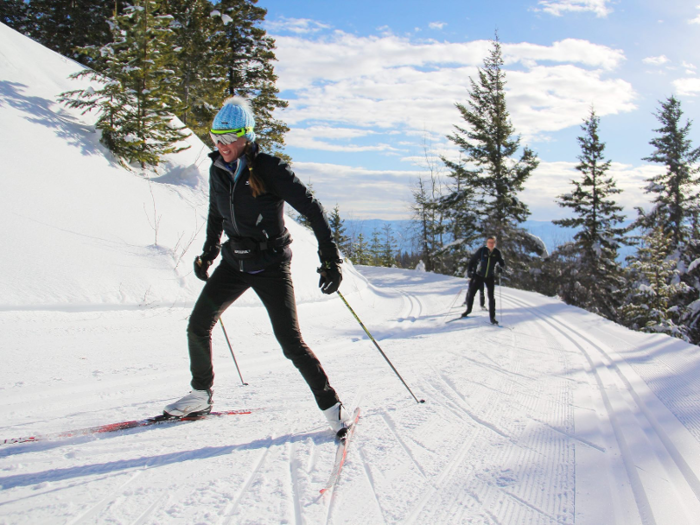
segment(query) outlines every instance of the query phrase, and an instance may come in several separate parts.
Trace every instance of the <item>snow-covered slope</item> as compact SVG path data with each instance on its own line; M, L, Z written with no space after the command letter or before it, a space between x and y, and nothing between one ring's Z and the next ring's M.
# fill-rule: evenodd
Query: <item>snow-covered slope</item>
M101 144L93 126L96 116L69 110L55 101L58 94L87 84L67 77L83 67L0 24L0 222L2 226L0 258L0 309L35 308L74 308L90 305L117 305L146 306L192 303L202 286L191 272L192 262L203 246L207 206L209 148L194 136L188 138L189 150L170 156L157 172L130 172L121 167ZM290 219L289 227L295 240L293 270L299 301L326 300L312 285L318 281L314 270L318 265L315 238ZM346 281L352 287L364 286L362 279L346 265ZM256 304L257 298L251 293L243 297L240 304Z

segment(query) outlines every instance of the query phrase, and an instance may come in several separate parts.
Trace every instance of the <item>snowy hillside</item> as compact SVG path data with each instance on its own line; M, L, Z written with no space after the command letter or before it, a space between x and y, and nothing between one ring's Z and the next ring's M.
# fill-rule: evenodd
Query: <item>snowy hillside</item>
M89 121L56 105L55 95L73 86L65 77L79 67L0 25L0 218L2 225L0 266L0 524L343 524L694 524L700 515L700 353L697 348L666 336L632 332L558 300L507 288L497 289L497 309L502 328L489 325L485 311L457 321L465 289L464 280L417 271L347 266L341 291L423 405L416 403L338 297L321 295L317 287L315 241L302 227L287 221L295 239L293 269L302 331L346 405L363 408L339 483L331 493L319 494L329 477L336 448L333 437L297 370L282 356L263 306L249 293L222 316L245 381L243 386L220 329L214 330L215 410L244 409L250 413L97 434L55 437L55 433L158 415L166 404L188 392L189 374L185 330L192 303L203 285L190 273L192 258L201 250L206 198L207 148L194 138L191 149L171 158L153 177L120 169L99 144ZM7 439L51 435L43 441L6 444ZM153 216L160 218L156 244Z
M88 305L152 306L192 303L202 286L191 271L193 258L200 253L204 240L208 191L209 148L193 135L188 141L190 149L172 156L155 172L130 172L122 168L101 144L93 125L97 116L69 110L55 101L58 94L88 84L66 78L83 67L0 24L0 156L2 163L0 179L0 218L3 228L0 256L0 309L33 308L71 308ZM295 239L293 269L299 288L299 301L325 299L315 291L305 293L317 279L314 268L318 265L315 238L290 220L288 225ZM258 304L254 294L245 295L242 303ZM350 270L347 277L351 283L355 274Z

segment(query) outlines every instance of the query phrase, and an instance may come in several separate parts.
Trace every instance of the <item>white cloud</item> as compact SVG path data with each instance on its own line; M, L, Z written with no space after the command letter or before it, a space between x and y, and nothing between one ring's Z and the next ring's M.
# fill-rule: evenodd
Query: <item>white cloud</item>
M675 88L678 94L682 96L695 96L700 94L700 78L684 78L682 79L678 79L673 82Z
M402 171L394 170L373 170L329 163L295 162L293 167L296 174L301 180L311 182L316 195L329 208L338 203L342 214L352 209L353 218L362 219L366 218L395 219L406 219L410 214L409 207L413 200L411 191L419 176L426 173L413 170ZM396 205L404 201L406 206Z
M303 128L306 124L365 128L383 131L398 129L404 132L429 129L441 135L449 133L460 119L453 103L467 101L470 77L474 78L492 44L484 40L458 43L440 42L412 42L408 39L391 35L362 37L337 31L331 35L316 39L282 36L276 37L278 86L294 94L288 97L290 106L281 117L293 127ZM600 116L633 110L635 94L630 83L605 77L625 59L622 51L582 40L567 39L548 46L526 43L502 44L508 84L508 104L516 129L526 140L579 123L594 101ZM325 132L321 128L315 138L327 142Z
M565 13L570 12L593 12L598 17L606 17L613 11L608 5L612 0L539 0L538 5L543 6L541 10L556 16L561 16Z
M548 220L564 218L571 215L571 211L556 205L556 198L561 195L570 192L572 188L571 181L580 179L580 174L574 167L578 164L574 162L541 162L537 169L526 183L526 187L522 194L522 200L533 210L532 220ZM614 197L616 202L624 208L624 212L630 219L636 217L635 208L639 206L646 207L650 202L649 195L644 192L643 188L646 184L646 180L662 171L659 167L647 164L636 166L613 161L607 175L613 177L617 186L622 192Z
M685 74L688 76L693 76L697 74L697 68L694 64L684 61L683 60L682 65L685 69Z
M361 37L337 31L332 35L314 40L298 37L276 36L278 62L275 68L280 77L278 84L281 89L296 89L318 79L330 81L360 76L370 76L392 68L406 67L431 69L463 66L480 67L491 46L491 42L486 40L453 43L445 42L429 42L413 43L409 39L392 35ZM511 44L501 44L506 64L541 62L578 63L585 66L613 70L625 59L623 51L577 39L566 39L547 46L527 43Z
M354 218L406 219L410 215L409 207L413 202L412 192L420 176L425 178L429 176L428 168L412 170L374 170L329 163L295 162L293 168L302 181L311 182L318 199L330 208L338 203L343 214L352 211ZM570 216L570 211L557 205L555 198L572 190L571 180L580 178L580 174L575 168L577 162L542 162L527 182L521 197L533 213L529 219L547 221ZM624 213L630 218L636 217L635 207L648 207L650 202L649 195L644 192L646 180L660 172L660 167L648 164L634 165L612 162L608 175L614 177L618 188L623 191L615 197L616 202L624 208ZM417 157L414 164L425 164L425 160Z
M689 20L689 23L692 24L700 24L700 16L699 14L696 18ZM700 9L700 5L699 6L698 4L697 9Z
M297 34L306 34L315 33L323 30L330 29L331 26L309 19L281 18L279 20L273 21L268 21L264 24L268 30L274 32L289 32Z
M586 70L572 65L562 65L551 67L537 67L525 72L514 71L508 73L510 91L508 101L514 125L525 138L546 132L557 131L580 123L581 119L589 112L591 105L595 103L596 113L600 116L623 113L635 109L634 101L636 97L631 85L624 80L606 80L602 78L602 72Z
M447 24L443 22L433 22L429 24L429 28L439 30L443 29Z
M648 57L643 59L643 62L647 64L659 66L669 62L669 59L664 55L659 55L661 56L652 57Z
M396 151L396 149L386 144L376 144L369 146L365 146L342 144L335 144L328 141L343 139L350 140L375 134L370 130L323 126L310 126L312 127L302 128L292 127L289 132L285 135L285 141L288 146L326 151L351 152L384 151Z

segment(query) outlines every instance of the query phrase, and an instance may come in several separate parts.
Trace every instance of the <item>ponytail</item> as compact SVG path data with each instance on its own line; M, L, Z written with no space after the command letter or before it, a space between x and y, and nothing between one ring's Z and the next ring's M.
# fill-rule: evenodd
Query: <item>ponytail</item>
M264 183L261 177L256 174L253 169L256 153L256 147L254 142L248 141L245 146L244 152L249 172L249 183L253 197L257 197L266 191Z

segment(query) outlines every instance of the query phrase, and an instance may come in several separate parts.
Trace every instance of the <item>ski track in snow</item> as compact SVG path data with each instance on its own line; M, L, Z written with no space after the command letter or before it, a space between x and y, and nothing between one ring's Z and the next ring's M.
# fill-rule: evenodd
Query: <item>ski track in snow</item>
M611 358L614 350L581 333L577 327L559 318L549 317L535 311L535 314L577 348L586 359L588 366L587 373L594 378L607 413L607 419L612 428L627 478L635 500L639 518L643 524L668 523L691 523L700 513L700 496L698 478L683 456L678 451L672 440L656 419L650 406L654 399L644 402L620 367L628 368L620 358ZM523 300L507 298L512 304L532 308L531 304Z
M216 334L217 408L261 407L251 414L163 427L8 446L0 449L0 523L132 523L141 525L170 522L232 524L272 523L461 524L683 524L700 515L700 456L698 415L680 395L698 390L682 373L683 364L693 364L691 353L675 357L668 352L658 364L641 358L628 361L619 354L641 356L640 345L598 319L589 330L582 328L579 311L523 291L501 290L499 318L510 330L485 325L486 313L445 325L445 305L459 290L462 280L363 267L374 288L347 295L352 305L409 385L426 403L417 405L341 303L304 303L299 306L301 327L346 403L362 390L362 415L337 487L330 494L319 495L333 462L335 444L296 370L283 358L259 309L243 308L232 314L234 346L250 387L239 385L224 341ZM139 347L127 355L134 359L112 359L119 343L107 343L107 354L80 347L89 365L78 359L74 375L51 353L44 357L69 378L57 382L51 372L28 362L38 373L34 379L4 390L2 437L15 437L153 415L187 382L186 357L182 352L184 308L146 314L142 312L85 314L15 312L0 314L0 320L10 341L25 333L38 314L58 346L71 347L87 333L97 342L107 326L123 341L120 331L163 338L162 348L145 357ZM664 380L661 372L676 371L679 377ZM29 344L49 340L30 333ZM177 356L164 367L168 354ZM87 371L90 381L78 381Z

